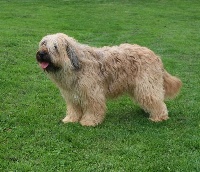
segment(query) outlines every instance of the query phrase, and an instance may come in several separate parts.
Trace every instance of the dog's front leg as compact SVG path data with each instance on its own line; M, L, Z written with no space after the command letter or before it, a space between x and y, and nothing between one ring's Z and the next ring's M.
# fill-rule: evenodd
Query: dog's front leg
M69 102L67 102L67 110L66 114L67 114L65 118L62 120L64 123L73 122L79 122L79 121L81 118L83 114L81 107L79 105Z
M89 101L86 106L85 108L84 106L84 113L80 121L81 125L86 126L95 126L101 123L102 123L103 120L105 116L105 111L106 107L105 100L97 99Z

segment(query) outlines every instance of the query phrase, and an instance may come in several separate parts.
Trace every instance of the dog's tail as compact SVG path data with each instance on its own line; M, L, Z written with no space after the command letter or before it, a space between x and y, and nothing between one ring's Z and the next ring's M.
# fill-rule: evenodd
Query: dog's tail
M176 77L171 75L170 75L165 69L163 78L164 80L164 85L165 95L165 99L169 98L173 98L179 93L181 86L182 88L182 83L180 79Z

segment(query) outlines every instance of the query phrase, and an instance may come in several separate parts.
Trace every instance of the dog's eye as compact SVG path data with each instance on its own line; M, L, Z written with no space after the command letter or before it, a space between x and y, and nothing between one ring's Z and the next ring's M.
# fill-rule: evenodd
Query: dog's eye
M57 45L54 45L54 48L57 49Z
M44 41L40 44L46 46L46 41Z

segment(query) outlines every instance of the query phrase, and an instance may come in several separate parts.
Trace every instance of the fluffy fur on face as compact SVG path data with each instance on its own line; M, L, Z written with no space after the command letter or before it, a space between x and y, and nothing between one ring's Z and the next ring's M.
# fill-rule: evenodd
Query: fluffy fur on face
M164 68L161 59L149 49L138 45L122 44L118 46L97 48L81 44L72 38L62 33L46 36L39 42L39 49L36 55L36 58L41 68L45 70L52 80L58 87L67 104L67 115L63 120L64 123L73 122L79 122L83 125L88 126L95 126L101 123L105 117L106 103L106 98L114 98L123 94L126 93L140 105L144 110L150 114L150 120L157 122L157 121L168 120L168 113L166 105L164 102L165 98L172 98L178 93L182 85L181 80L169 74Z

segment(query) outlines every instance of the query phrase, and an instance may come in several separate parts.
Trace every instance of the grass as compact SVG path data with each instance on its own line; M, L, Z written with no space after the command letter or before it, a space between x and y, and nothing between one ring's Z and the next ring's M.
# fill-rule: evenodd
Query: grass
M200 171L200 117L199 113L200 99L199 89L200 81L200 57L199 48L200 36L199 32L200 24L200 1L174 0L170 1L164 0L141 1L137 0L106 0L81 0L60 1L46 0L0 0L0 46L0 128L0 171L34 171L41 172L46 171L50 172L61 171L87 172L98 171L120 172L125 171L156 171L189 172ZM58 90L39 68L35 60L35 55L40 39L45 35L62 31L83 43L95 46L116 45L124 42L135 43L148 47L161 56L167 70L181 78L183 82L183 88L179 96L174 100L166 102L169 110L170 120L160 123L153 123L148 120L146 114L126 96L107 102L108 110L104 123L96 127L83 127L78 124L63 124L59 122L65 115L65 105Z

